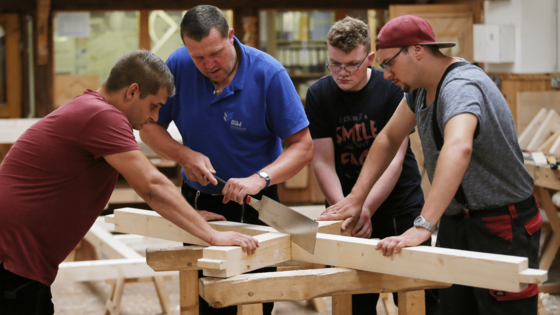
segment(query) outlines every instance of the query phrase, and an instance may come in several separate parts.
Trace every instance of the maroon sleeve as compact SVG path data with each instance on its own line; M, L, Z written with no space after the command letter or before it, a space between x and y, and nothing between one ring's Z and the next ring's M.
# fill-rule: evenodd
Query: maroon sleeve
M133 133L132 128L125 115L119 111L113 110L104 110L92 117L86 124L82 130L80 137L82 139L80 143L83 148L89 152L96 158L108 155L136 150L140 150Z

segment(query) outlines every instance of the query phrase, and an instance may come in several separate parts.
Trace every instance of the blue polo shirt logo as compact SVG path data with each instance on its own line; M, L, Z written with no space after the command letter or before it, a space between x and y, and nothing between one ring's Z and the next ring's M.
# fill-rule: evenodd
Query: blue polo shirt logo
M239 131L245 131L248 129L242 127L243 123L244 122L232 119L233 117L233 112L229 112L225 111L224 114L223 118L226 123L229 121L230 121L229 125L231 129L233 129Z

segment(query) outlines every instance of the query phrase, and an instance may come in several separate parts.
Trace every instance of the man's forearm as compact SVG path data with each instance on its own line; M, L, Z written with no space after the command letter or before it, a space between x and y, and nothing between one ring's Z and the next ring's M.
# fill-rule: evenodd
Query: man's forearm
M149 146L155 153L161 157L180 163L182 159L181 152L183 152L186 147L174 140L166 129L162 126L156 123L151 123L144 126L140 132L140 136L143 142Z
M289 144L282 154L272 163L262 169L267 171L271 178L270 185L281 183L293 177L307 165L312 161L313 153L313 144L307 130L305 130L307 133L307 137Z
M209 243L213 243L211 237L214 231L210 226L186 201L175 186L161 173L154 171L158 173L150 176L150 184L144 189L135 189L148 205L163 217L175 224L179 227L193 235Z
M375 140L370 150L360 173L358 180L352 190L351 195L355 198L365 201L372 189L374 184L378 181L393 160L401 145L402 141L392 141L382 132Z
M335 170L334 165L330 166L327 162L321 161L314 161L312 162L312 166L320 188L325 197L330 205L332 205L338 202L344 198L342 188L338 177Z
M369 209L371 217L392 192L402 173L402 167L408 146L408 136L402 143L396 155L387 169L375 184L364 202L364 208Z

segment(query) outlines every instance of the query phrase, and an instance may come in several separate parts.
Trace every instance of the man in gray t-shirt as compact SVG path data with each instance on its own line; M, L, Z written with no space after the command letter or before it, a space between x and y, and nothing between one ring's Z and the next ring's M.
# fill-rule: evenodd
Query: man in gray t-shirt
M440 247L528 257L530 268L538 268L538 250L542 220L533 195L533 179L524 166L513 120L508 105L498 89L481 69L462 60L443 55L438 48L453 47L456 43L438 43L428 22L416 16L404 15L390 21L380 31L377 42L378 57L386 79L401 87L406 95L389 122L377 137L366 159L357 182L347 197L326 210L319 220L343 219L359 216L365 198L391 161L401 142L416 125L419 132L425 157L425 163L432 186L420 216L415 221L415 226L399 236L385 238L376 245L386 257L398 252L404 247L418 245L430 237L435 230L435 226L441 219L437 242ZM440 291L440 314L493 314L537 314L538 287L534 284L519 293L490 290L456 285Z

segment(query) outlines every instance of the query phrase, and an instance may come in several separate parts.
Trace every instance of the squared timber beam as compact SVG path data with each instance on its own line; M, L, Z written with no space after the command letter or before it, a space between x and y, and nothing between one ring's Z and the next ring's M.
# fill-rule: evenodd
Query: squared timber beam
M519 292L526 288L528 283L540 283L546 280L546 271L527 272L528 268L528 259L524 257L483 253L435 247L421 246L405 248L398 254L388 257L382 256L382 251L374 248L380 240L354 238L350 237L324 234L318 234L316 243L315 254L310 254L297 245L292 245L292 259L302 261L388 274L484 288L515 292Z
M186 243L205 246L210 245L180 228L157 213L153 211L128 208L116 209L113 216L106 216L106 222L115 224L115 232L135 234L151 237ZM208 222L211 227L219 231L233 231L248 235L254 236L266 233L280 233L271 227L243 223L224 221L212 221ZM340 234L340 229L343 221L321 221L319 224L319 233Z
M203 258L203 249L206 247L198 246L177 246L179 247L166 248L162 249L148 248L146 251L146 260L148 265L155 271L172 271L177 270L181 271L192 270L198 270L203 269L198 267L198 259Z
M449 287L452 284L389 275L341 268L326 268L320 269L274 272L276 273L245 274L226 279L208 278L200 278L199 283L199 293L213 307L218 308L235 305L263 303L268 302L309 300L315 297L349 295L367 293L377 293L411 291Z
M203 268L205 276L218 277L230 277L261 268L274 265L291 260L291 246L290 235L281 233L269 233L255 236L259 242L259 246L253 255L249 255L242 251L241 247L237 246L216 246L208 247L203 249L203 258L198 260L198 267Z

